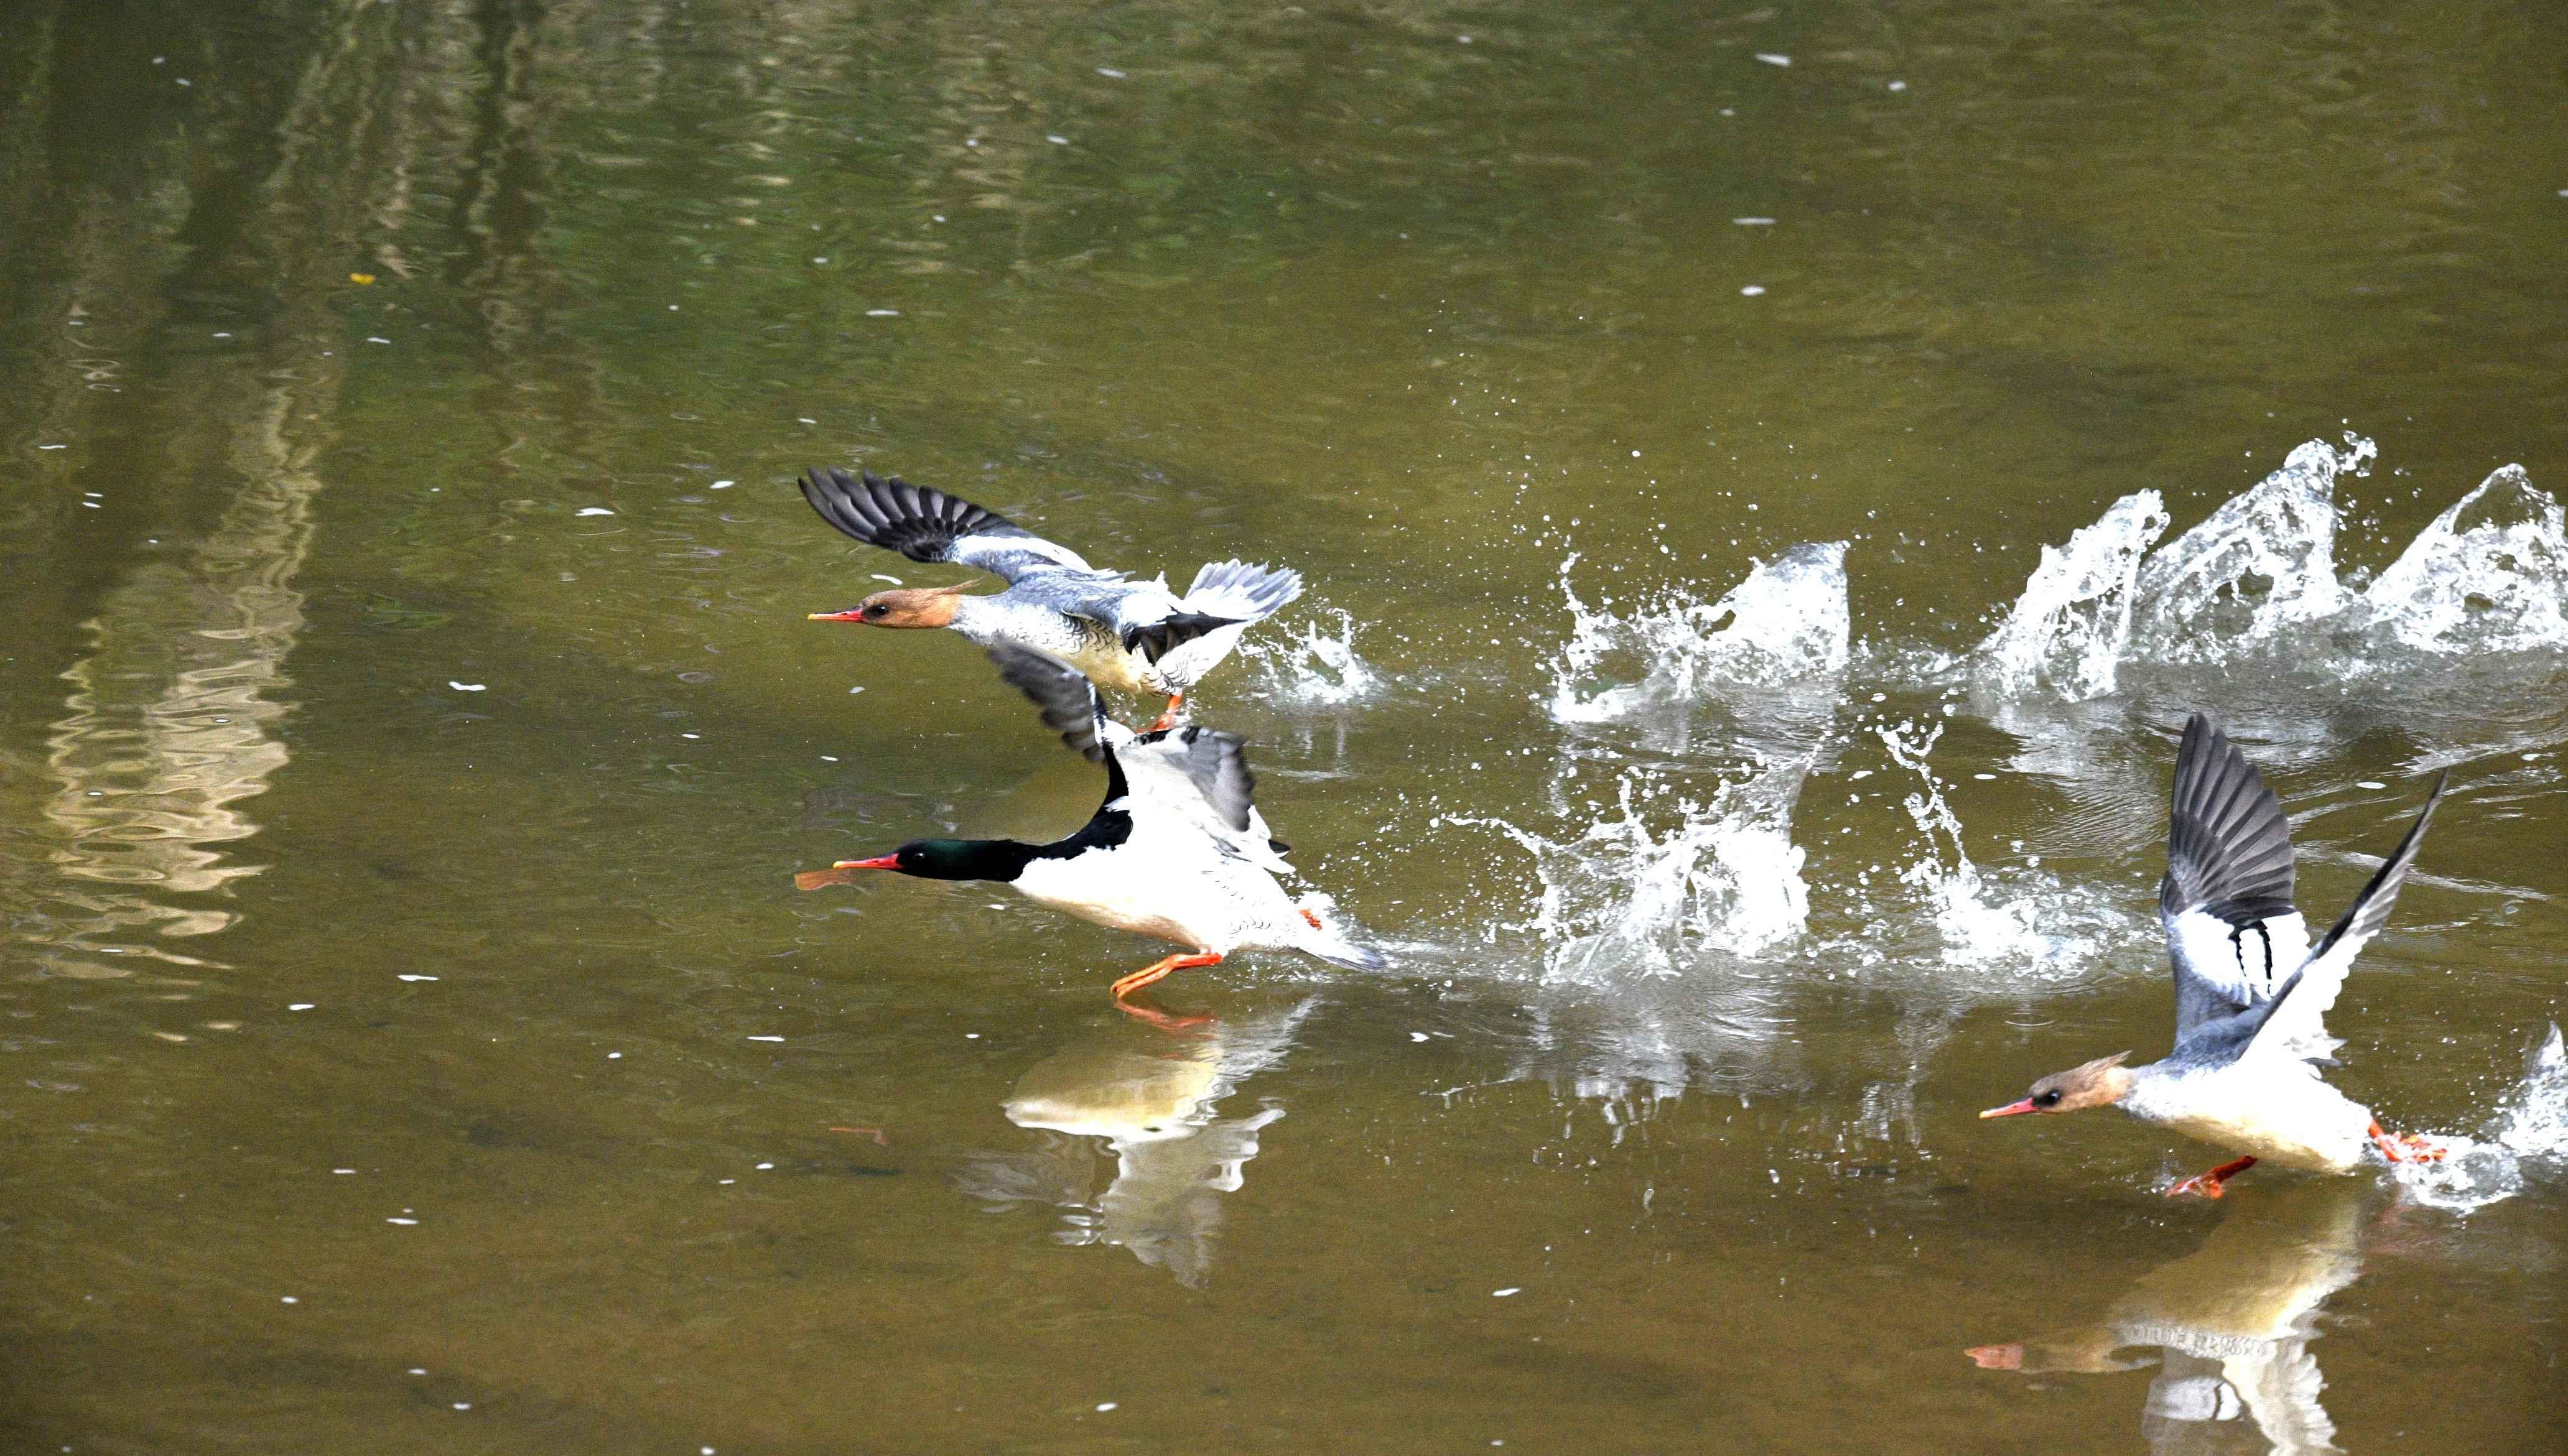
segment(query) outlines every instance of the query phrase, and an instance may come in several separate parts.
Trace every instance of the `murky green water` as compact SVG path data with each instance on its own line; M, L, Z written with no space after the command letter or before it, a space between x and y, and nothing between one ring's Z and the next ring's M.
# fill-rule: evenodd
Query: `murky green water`
M2180 534L2312 438L2377 440L2379 462L2336 478L2333 564L2355 592L2500 463L2568 485L2567 20L2538 5L1994 6L1225 8L286 0L255 7L37 0L0 10L0 547L10 621L0 676L0 1234L8 1447L20 1451L2043 1450L2555 1451L2566 1443L2568 1184L2538 1163L2465 1190L2252 1172L2218 1205L2157 1196L2217 1155L2116 1117L1980 1124L2037 1073L2169 1033L2153 907L2172 727L2197 706L2234 721L2294 811L2308 905L2332 917L2444 765L2464 788L2336 1013L2347 1086L2397 1124L2491 1140L2568 981L2561 649L2392 648L2352 627L2170 639L2077 702L1971 659L2050 546L2148 488ZM1162 948L1048 915L994 887L895 881L797 895L791 872L927 833L1065 833L1099 787L959 640L804 623L916 568L828 533L789 484L804 464L860 461L967 494L1113 563L1179 575L1234 551L1300 566L1314 590L1199 697L1199 717L1252 737L1265 808L1305 869L1395 957L1381 976L1256 954L1167 982L1157 1004L1212 1020L1175 1036L1116 1014L1102 988ZM1715 599L1796 541L1846 541L1850 660L1632 689L1667 638L1722 642ZM1879 731L1940 722L1921 777ZM1952 812L1974 875L1902 805Z

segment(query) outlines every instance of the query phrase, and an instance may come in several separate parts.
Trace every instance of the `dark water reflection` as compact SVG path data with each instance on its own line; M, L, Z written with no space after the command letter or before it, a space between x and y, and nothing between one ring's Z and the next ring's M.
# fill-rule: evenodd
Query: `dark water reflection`
M2151 919L2169 724L2199 705L2243 725L2295 817L2310 901L2342 904L2433 768L2466 784L2339 1011L2350 1088L2416 1127L2483 1132L2562 992L2560 656L2138 664L2093 702L1992 691L1964 665L2049 546L2144 487L2184 529L2310 438L2376 437L2380 466L2336 485L2351 583L2506 459L2568 486L2561 19L2509 4L2162 11L2106 6L1123 8L571 0L281 0L253 7L32 0L0 9L0 941L1 1430L26 1449L2082 1449L2127 1436L2141 1377L2001 1380L1953 1357L1976 1340L2085 1320L2023 1360L2083 1366L2161 1346L2149 1439L2556 1450L2562 1194L2538 1176L2462 1217L2373 1182L2245 1184L2218 1208L2167 1205L2150 1190L2199 1155L2117 1122L1986 1139L1968 1114L2074 1052L2164 1036L2166 992ZM929 832L1063 833L1097 791L961 643L802 624L911 563L847 549L793 496L802 466L861 461L954 489L1120 562L1263 552L1305 570L1314 592L1203 693L1202 717L1250 736L1268 816L1397 965L1374 979L1248 956L1165 986L1174 1035L1114 1015L1102 985L1157 952L970 885L794 893L793 870ZM1821 671L1722 691L1665 667L1651 623L1696 621L1798 542L1845 542L1850 651ZM2015 918L1969 955L1951 891Z

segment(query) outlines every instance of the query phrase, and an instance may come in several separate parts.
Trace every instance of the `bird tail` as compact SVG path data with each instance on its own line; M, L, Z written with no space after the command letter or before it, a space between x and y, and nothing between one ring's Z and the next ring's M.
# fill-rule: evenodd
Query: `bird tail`
M1315 937L1300 948L1329 964L1347 969L1367 971L1380 971L1388 968L1389 961L1378 952L1340 938L1332 939L1324 935Z
M1376 971L1387 969L1389 962L1382 954L1347 938L1345 922L1334 916L1334 902L1323 893L1314 892L1301 898L1296 906L1305 927L1296 943L1297 948L1326 962L1346 969Z
M1231 559L1202 566L1181 601L1184 612L1227 621L1253 622L1272 615L1297 598L1303 592L1304 582L1299 572Z
M1242 625L1242 619L1218 617L1190 611L1179 611L1159 620L1130 626L1121 634L1125 651L1139 653L1147 662L1157 663L1175 648L1196 640L1222 628Z

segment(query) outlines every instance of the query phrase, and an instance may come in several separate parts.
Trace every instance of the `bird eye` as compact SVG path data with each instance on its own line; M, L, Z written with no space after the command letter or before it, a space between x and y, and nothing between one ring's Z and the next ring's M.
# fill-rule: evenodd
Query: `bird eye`
M870 619L879 619L887 615L888 607L881 604L870 604L863 609L864 616Z
M2061 1090L2055 1088L2038 1093L2033 1099L2037 1105L2045 1108L2057 1105L2061 1100L2063 1095Z

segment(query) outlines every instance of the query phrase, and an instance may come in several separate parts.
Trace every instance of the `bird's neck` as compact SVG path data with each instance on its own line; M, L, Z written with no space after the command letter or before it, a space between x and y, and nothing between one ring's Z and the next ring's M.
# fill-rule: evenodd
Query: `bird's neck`
M916 868L904 867L902 871L915 877L964 881L979 880L1014 882L1040 851L1039 847L1008 839L927 841L922 847L925 852Z
M951 599L951 615L945 626L972 641L986 646L997 640L1001 626L1002 609L992 605L993 599L970 595L960 595Z

